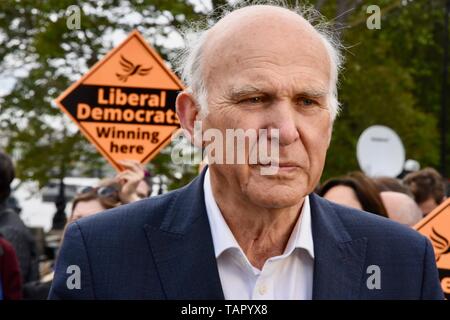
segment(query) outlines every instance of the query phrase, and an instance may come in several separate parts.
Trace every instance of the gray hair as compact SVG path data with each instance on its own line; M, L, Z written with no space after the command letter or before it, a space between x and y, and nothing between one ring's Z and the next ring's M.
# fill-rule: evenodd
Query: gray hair
M235 4L222 7L209 14L204 21L196 22L190 24L181 32L185 41L185 47L179 53L175 61L176 70L181 76L183 81L187 87L187 91L193 95L197 102L201 119L208 114L207 99L207 90L202 68L202 54L209 29L217 22L233 11L244 7L256 5L271 5L287 9L299 15L309 22L319 34L328 53L331 62L330 93L330 107L331 117L333 122L340 110L340 105L337 92L338 76L343 64L343 57L341 53L342 46L335 32L320 13L311 6L300 5L297 3L291 7L285 0L254 0L250 1L241 1Z

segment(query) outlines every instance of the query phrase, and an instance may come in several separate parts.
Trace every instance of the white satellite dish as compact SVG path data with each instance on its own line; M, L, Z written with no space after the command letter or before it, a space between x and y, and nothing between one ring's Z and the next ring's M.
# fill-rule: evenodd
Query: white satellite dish
M380 176L396 177L402 172L405 160L405 151L401 140L395 131L394 131L388 127L380 125L375 125L364 130L359 139L357 145L357 158L360 168L366 175L371 177Z

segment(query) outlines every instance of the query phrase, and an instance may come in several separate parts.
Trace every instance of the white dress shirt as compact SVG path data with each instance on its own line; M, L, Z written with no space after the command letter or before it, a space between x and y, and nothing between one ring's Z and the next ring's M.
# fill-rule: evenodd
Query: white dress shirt
M309 197L305 197L301 213L282 255L270 258L264 264L261 271L251 264L240 247L219 210L212 191L209 169L207 169L204 181L204 195L207 213L210 225L219 274L225 299L230 300L289 299L308 300L312 298L314 254Z

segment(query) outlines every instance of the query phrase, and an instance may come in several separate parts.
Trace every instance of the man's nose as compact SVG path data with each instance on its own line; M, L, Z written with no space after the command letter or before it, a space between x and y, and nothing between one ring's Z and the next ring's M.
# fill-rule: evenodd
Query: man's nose
M283 101L279 102L271 108L271 112L269 115L269 120L270 122L269 129L278 129L279 131L279 142L281 146L286 146L291 144L296 141L300 137L295 121L295 116L293 108L289 102Z

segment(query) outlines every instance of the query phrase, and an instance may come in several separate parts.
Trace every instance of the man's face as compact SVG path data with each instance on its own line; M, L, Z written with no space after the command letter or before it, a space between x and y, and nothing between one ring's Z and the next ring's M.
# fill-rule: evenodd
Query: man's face
M423 213L423 217L427 215L437 207L438 205L432 196L426 200L418 204L420 208Z
M315 32L298 21L297 17L286 17L274 16L269 28L267 24L267 18L262 15L259 19L251 19L247 22L237 21L230 21L225 32L213 32L205 49L204 74L207 84L209 112L203 122L203 129L215 128L220 130L225 138L226 129L273 129L279 129L279 156L280 168L275 175L261 175L261 165L256 164L232 165L210 165L211 173L228 185L226 189L242 194L246 199L260 206L270 208L280 208L294 205L313 190L321 175L331 134L332 123L329 107L330 77L330 62L325 47ZM245 147L246 160L254 146Z

